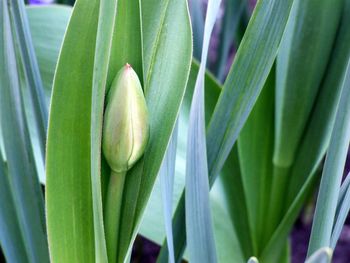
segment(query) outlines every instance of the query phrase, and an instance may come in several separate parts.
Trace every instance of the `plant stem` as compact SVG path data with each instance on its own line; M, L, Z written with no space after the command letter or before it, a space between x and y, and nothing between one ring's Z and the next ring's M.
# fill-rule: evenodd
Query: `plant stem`
M121 212L121 208L125 178L126 172L117 172L111 171L111 174L108 187L107 194L105 212L105 231L106 237L107 251L109 262L116 262L117 258L118 241Z

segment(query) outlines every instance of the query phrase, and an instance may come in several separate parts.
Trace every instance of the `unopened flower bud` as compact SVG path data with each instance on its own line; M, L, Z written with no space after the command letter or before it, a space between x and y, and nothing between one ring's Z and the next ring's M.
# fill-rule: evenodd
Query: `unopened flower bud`
M118 73L111 86L106 99L107 103L104 118L102 147L104 155L112 171L117 172L126 172L137 162L144 153L149 137L149 122L147 106L141 85L138 77L136 73L128 63Z

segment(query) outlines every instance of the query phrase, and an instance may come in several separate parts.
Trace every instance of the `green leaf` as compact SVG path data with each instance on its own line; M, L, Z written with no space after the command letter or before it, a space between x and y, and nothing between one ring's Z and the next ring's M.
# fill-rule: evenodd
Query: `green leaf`
M58 59L59 53L67 25L72 12L72 8L65 6L51 5L49 6L30 6L26 8L34 47L38 62L45 90L47 101L50 99L55 69Z
M295 163L292 168L291 175L291 181L289 185L289 208L280 224L275 230L273 235L263 252L263 257L267 258L266 262L272 262L279 259L268 258L268 255L273 256L276 250L280 249L290 230L302 207L302 205L311 192L318 179L318 174L317 169L328 147L331 134L334 124L336 112L339 102L340 95L345 73L349 58L350 50L350 33L347 28L350 21L350 1L347 1L347 5L344 11L336 42L333 49L332 59L329 64L328 73L326 76L314 109L312 118L301 143Z
M1 153L0 156L0 196L1 200L0 227L0 244L5 257L8 262L17 262L22 263L28 262L28 258L23 238L22 236L18 219L16 212L15 203L12 196L11 190L9 183L7 169L5 162L4 162ZM15 246L12 244L16 244Z
M177 147L178 127L178 121L172 135L171 140L166 153L159 172L162 194L163 211L165 226L167 242L168 249L169 255L169 263L175 263L174 250L173 240L172 219L173 203L174 181L175 173L176 151Z
M309 245L308 254L310 255L320 248L330 246L332 230L333 228L340 188L341 181L345 164L350 138L350 108L348 104L350 100L350 60L349 60L347 72L343 85L341 97L339 104L333 129L330 143L323 171L316 207Z
M331 248L335 249L336 245L338 241L348 215L350 210L350 179L349 174L348 174L340 189L339 198L337 205L336 215L335 216L330 245Z
M331 261L332 256L333 252L332 249L328 248L321 248L311 255L305 262L306 263L330 263Z
M332 49L342 11L343 4L343 0L336 0L331 2L327 0L315 0L307 1L297 0L293 8L292 14L286 29L278 57L277 64L276 93L276 129L274 157L274 165L288 168L294 161L298 145L309 117L321 83L323 74L325 72ZM305 59L305 54L307 54L307 62Z
M179 222L173 222L173 226L174 240L179 243L184 242L185 237L185 233L184 229L185 225L185 219L184 215L185 209L184 195L185 173L186 160L188 125L190 108L196 80L199 70L199 66L197 62L193 61L187 86L184 101L181 108L179 119L179 130L177 156L176 176L175 177L174 195L175 205L180 204L181 208L178 205L174 218L179 218ZM160 243L165 235L155 234L159 228L152 227L157 218L153 216L155 215L157 210L157 201L159 198L160 194L157 195L157 187L156 187L147 210L144 221L141 228L141 233L153 238L160 236L162 236L156 240ZM208 123L220 92L220 86L207 71L205 78L205 113L206 125ZM163 244L158 260L159 262L168 262L168 252L166 240ZM183 250L175 250L175 258L177 259L182 258ZM175 248L180 248L175 243ZM180 215L176 213L183 213Z
M228 77L225 82L224 87L214 111L213 116L209 125L207 134L208 158L210 181L211 185L220 171L227 157L256 101L258 96L264 85L276 57L279 46L289 15L293 1L270 0L258 2L240 46Z
M331 57L324 80L320 89L318 97L312 113L312 117L309 122L307 129L304 134L301 144L298 149L298 153L291 171L290 180L288 188L288 204L291 204L293 200L308 177L315 174L316 169L320 164L325 154L328 147L335 119L336 112L340 98L342 84L350 55L350 31L347 29L350 22L350 1L347 0L344 8L341 22L338 29L337 39L334 44Z
M204 12L202 2L201 0L191 0L193 1L189 1L190 5L191 16L193 33L193 41L194 49L193 54L195 58L199 60L201 56L203 42L204 26Z
M97 23L98 18L96 14L99 7L99 1L78 0L74 8L64 40L57 67L53 88L47 146L46 194L47 210L47 222L51 261L56 262L95 262L95 254L91 178L91 153L90 138L92 79Z
M149 198L157 175L173 130L182 100L187 82L191 63L192 49L192 44L190 24L187 5L187 1L164 0L160 2L156 0L141 1L142 19L143 53L144 89L150 117L150 140L143 159L139 163L130 173L126 181L125 203L124 210L124 218L129 218L128 213L133 219L133 229L122 226L123 231L122 236L129 237L131 241L135 238L140 224L141 218ZM124 244L121 248L121 255L131 252L131 242L126 246L128 241L126 239ZM130 220L124 220L124 223L130 224ZM177 48L181 45L181 49ZM157 17L160 19L153 19Z
M212 185L223 166L255 102L267 78L277 54L278 49L289 15L293 1L271 0L258 2L253 15L239 49L229 75L226 81L217 104L207 131L207 141L208 157L209 179L210 185ZM181 242L175 238L174 244L180 246L175 248L175 251L183 251L185 246L184 238ZM178 227L183 229L185 220L174 217L173 221L183 225ZM184 213L179 211L177 215L181 217ZM180 202L179 207L184 206ZM272 26L275 30L270 30ZM256 60L257 56L261 59Z
M269 218L268 232L271 233L278 224L285 209L285 193L288 185L290 169L294 163L301 140L310 117L323 79L333 47L342 10L343 0L335 1L331 3L327 0L323 1L303 1L297 0L293 8L289 22L282 42L277 61L276 90L276 114L274 154L273 161L274 165L272 195L271 193L272 209Z
M91 108L90 117L91 121L90 128L90 138L91 150L90 155L92 196L93 212L94 233L95 247L95 261L100 262L116 262L116 259L110 256L114 254L109 250L109 243L106 248L106 242L103 221L102 188L101 177L101 146L104 108L104 101L106 89L111 52L114 29L116 20L118 0L101 0L99 7L99 16L96 37L96 44L94 56L94 61L92 81ZM107 232L110 229L106 228Z
M235 197L240 196L244 197L242 187L237 185L239 181L241 186L240 176L232 176L236 173L237 167L239 173L239 165L237 157L237 150L232 156L232 161L228 162L229 166L225 170L224 176L220 177L212 190L210 199L213 215L214 232L216 240L225 240L222 242L216 242L216 246L219 262L225 262L229 261L240 262L244 262L240 239L247 240L243 245L251 244L246 234L249 230L246 229L247 223L243 212L247 209L244 205L244 200ZM193 63L184 101L179 119L179 131L176 172L174 188L174 204L179 204L184 206L184 195L181 195L183 190L185 178L185 169L186 151L187 143L186 139L189 113L195 82L199 67L197 63ZM142 234L160 244L165 235L158 230L161 229L159 219L161 212L159 200L161 196L158 182L155 187L141 227L141 234ZM205 85L205 110L206 124L208 124L220 92L220 87L210 74L206 74ZM181 243L185 237L183 226L184 215L179 216L177 213L184 212L184 207L178 206L176 211L174 217L181 220L177 222L173 222L174 235L174 239ZM168 262L167 259L168 252L166 244L164 242L158 262ZM175 256L178 260L182 258L183 251L176 250ZM243 235L236 235L237 228L242 230ZM234 213L238 207L240 214ZM237 193L240 189L242 194Z
M37 142L39 145L40 153L40 157L43 163L44 162L46 137L48 118L48 106L45 99L43 85L38 65L37 59L35 54L30 31L28 20L24 3L22 0L14 0L10 1L7 1L9 6L10 16L13 23L14 33L17 38L21 64L27 81L28 88L28 98L26 95L26 100L30 101L33 113L32 116L32 120L35 124L37 137ZM27 104L25 108L28 108Z
M47 187L49 238L53 258L59 261L68 261L79 258L82 262L92 262L95 257L93 226L92 195L90 176L91 172L91 120L85 116L91 116L92 80L99 1L77 0L62 49L55 77L50 122L47 161ZM119 248L120 261L124 261L134 239L144 210L169 141L183 96L191 59L191 37L186 2L164 1L161 4L157 1L142 1L144 85L144 89L151 118L151 138L144 157L127 176L122 209L123 217L121 234L123 242ZM112 63L125 63L120 60L113 62L115 55L112 54L108 74L107 83L116 69L112 68ZM126 31L131 40L141 34L139 30ZM125 59L136 57L138 53L129 49L130 54L123 55ZM135 18L127 15L131 13L121 9L120 13L126 15L129 21ZM104 175L108 173L108 169L103 169L101 177L105 180ZM99 133L97 125L94 129L95 136ZM178 32L178 25L183 25L181 33ZM64 224L65 228L59 228L58 224ZM180 51L176 46L183 46ZM75 191L74 188L79 188L79 192ZM143 67L135 65L136 69ZM119 8L122 1L118 1ZM118 41L125 39L119 37ZM70 97L70 103L66 102ZM100 220L97 224L103 224ZM163 19L152 19L158 17Z
M4 237L1 240L1 246L6 249L5 254L8 257L17 257L24 261L18 262L49 262L49 256L47 247L46 234L44 220L44 206L43 197L34 165L34 158L30 142L29 133L26 120L22 95L20 85L19 71L17 67L17 63L14 38L12 33L9 12L7 2L3 1L0 4L0 25L1 29L0 36L0 77L1 81L0 98L0 123L2 132L4 147L7 165L4 164L3 155L0 159L1 165L1 185L7 188L4 193L8 193L1 203L1 209L4 213L1 217L1 223L7 225L3 229L8 228L8 233L5 229ZM9 247L8 241L21 240L18 245L18 250ZM12 254L18 252L25 248L25 253L21 256ZM9 216L13 217L10 221Z
M274 125L274 101L275 75L273 69L258 100L243 129L238 140L239 158L245 195L246 197L249 216L248 218L252 234L252 239L254 242L254 254L258 255L266 242L264 235L267 222L267 215L266 211L269 211L270 199L270 194L272 179L271 175L272 169L272 164Z
M215 245L209 199L209 186L208 175L205 122L204 84L205 74L209 45L210 40L220 6L221 1L210 0L208 4L204 32L201 63L197 77L192 100L188 128L187 156L186 161L186 186L185 191L186 201L185 205L186 213L186 234L189 253L189 258L191 262L217 262L217 257Z

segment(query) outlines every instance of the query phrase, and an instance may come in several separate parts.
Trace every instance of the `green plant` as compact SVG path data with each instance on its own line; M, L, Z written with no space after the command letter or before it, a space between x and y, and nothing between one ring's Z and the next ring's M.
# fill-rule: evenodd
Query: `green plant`
M328 152L324 167L307 262L329 262L349 209L349 178L339 187L349 142L350 32L350 0L294 0L259 0L246 29L248 15L246 2L239 0L223 2L227 9L223 20L219 60L210 66L223 85L205 70L210 37L220 2L210 0L205 21L197 8L192 14L195 42L194 50L201 64L192 59L192 40L187 1L157 0L77 0L74 9L60 6L28 8L29 28L22 1L1 1L0 12L0 94L1 126L0 147L1 151L0 182L0 243L9 262L49 262L43 207L38 178L43 176L43 159L46 123L45 108L52 90L46 157L46 209L50 258L52 262L125 262L130 259L131 247L138 232L163 245L157 262L179 262L184 256L194 262L290 262L288 235L307 198L312 195L318 183L323 156ZM126 169L122 190L116 192L115 205L108 206L108 188L116 175L111 175L111 161L101 148L104 143L103 122L115 124L108 113L109 98L105 98L118 72L126 63L131 64L138 77L146 102L149 121L149 140L140 160ZM233 42L239 47L226 80L223 74L228 52ZM117 223L106 223L109 207L117 207ZM16 241L17 247L10 246L9 240ZM186 237L189 251L185 255Z

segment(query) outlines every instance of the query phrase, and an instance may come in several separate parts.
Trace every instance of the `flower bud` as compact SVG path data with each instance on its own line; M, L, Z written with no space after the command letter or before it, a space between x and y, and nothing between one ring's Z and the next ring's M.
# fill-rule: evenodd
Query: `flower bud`
M113 172L126 172L137 162L144 153L149 137L149 123L147 106L141 85L138 76L128 63L118 73L111 86L106 99L107 104L104 117L103 134L102 149L106 159Z

